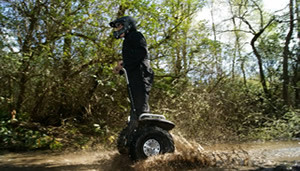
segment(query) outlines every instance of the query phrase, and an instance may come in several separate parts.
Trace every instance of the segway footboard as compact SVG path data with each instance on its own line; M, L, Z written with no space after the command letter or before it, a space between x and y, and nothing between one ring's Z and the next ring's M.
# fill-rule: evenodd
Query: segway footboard
M175 126L176 125L172 122L166 119L165 116L157 114L153 114L145 113L141 115L140 114L139 121L142 124L140 125L151 126L156 126L168 131L173 129Z

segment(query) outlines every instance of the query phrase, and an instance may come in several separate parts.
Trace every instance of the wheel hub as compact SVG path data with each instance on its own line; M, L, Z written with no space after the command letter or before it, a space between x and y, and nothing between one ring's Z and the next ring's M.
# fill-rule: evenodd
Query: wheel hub
M160 145L158 141L154 139L149 139L144 143L143 148L144 153L147 157L155 155L158 155L160 151Z

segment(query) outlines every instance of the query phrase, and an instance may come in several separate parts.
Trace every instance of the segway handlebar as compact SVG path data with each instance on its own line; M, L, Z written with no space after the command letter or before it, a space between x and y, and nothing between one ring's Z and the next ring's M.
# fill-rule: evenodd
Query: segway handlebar
M133 99L132 93L129 85L130 84L129 81L128 75L126 70L123 66L122 70L125 76L126 81L127 85L128 92L131 106L132 111L135 115L136 110L135 105Z
M122 70L125 76L126 81L127 85L129 85L129 81L126 69L123 67Z

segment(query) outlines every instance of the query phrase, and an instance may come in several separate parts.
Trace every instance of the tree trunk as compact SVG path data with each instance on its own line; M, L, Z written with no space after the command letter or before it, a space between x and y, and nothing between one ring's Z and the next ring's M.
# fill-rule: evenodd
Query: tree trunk
M243 18L241 18L249 27L253 32L254 36L251 41L251 43L250 43L254 53L258 61L259 71L260 77L260 81L262 85L264 92L269 99L271 96L267 87L266 81L263 68L263 64L262 57L259 53L255 46L255 43L260 36L265 30L268 26L270 26L272 22L273 22L275 18L270 19L270 20L266 25L266 26L261 28L258 33L254 32L253 28L252 27L248 21L247 21Z
M22 60L22 64L19 69L19 77L20 75L19 84L19 93L17 98L16 107L16 111L18 112L21 110L22 104L24 100L26 89L26 84L29 78L28 77L28 73L30 66L30 61L31 61L33 57L33 53L31 53L31 44L33 43L32 41L34 40L33 35L36 25L38 19L36 17L39 15L40 11L40 7L39 2L38 0L36 6L32 9L33 13L30 15L28 15L30 24L29 25L27 34L22 45L21 51L23 59Z
M218 76L222 75L221 62L221 58L219 53L218 55L218 48L215 44L214 46L214 50L213 55L215 59L215 68L217 73L217 77ZM212 24L212 28L214 40L216 43L217 39L217 34L215 22L214 17L214 2L215 4L214 0L212 0L211 3L211 7L210 11Z
M243 56L243 59L241 61L241 68L243 76L244 87L245 86L247 86L247 80L246 76L245 67L244 68L245 64L245 60Z
M251 41L251 45L254 53L258 61L259 71L260 77L260 81L262 85L264 92L267 96L268 97L270 96L269 91L267 87L266 81L265 77L262 62L263 64L262 59L261 55L258 52L255 46L255 42L259 36L257 33Z
M68 110L66 103L67 105L68 99L68 93L65 91L68 89L67 86L66 81L68 78L71 72L71 56L72 56L71 52L72 44L72 40L69 32L66 32L65 34L63 47L62 62L62 69L61 74L62 72L61 82L61 86L63 87L60 93L60 98L61 96L59 107L58 114L64 118L69 116L66 116L66 113L72 113L66 110ZM66 6L64 10L65 11L65 15L69 15L71 12L71 6Z
M295 0L290 0L289 8L290 10L290 19L289 26L290 24L290 29L287 35L285 40L285 44L283 54L283 85L282 94L285 105L289 105L289 95L288 90L289 82L288 65L288 60L290 52L289 51L289 46L293 32L294 26L294 21L293 23L294 17L293 9L294 11L293 5L293 1Z
M243 77L243 80L245 87L247 83L246 79L245 66L244 68L245 60L243 56L242 58L241 49L241 45L240 41L241 35L239 31L236 31L241 29L242 22L239 21L238 24L235 17L233 16L236 16L236 12L238 13L238 16L241 16L243 10L242 9L243 5L239 3L238 5L238 9L237 11L234 10L236 6L236 1L228 0L229 5L230 7L230 11L232 16L233 30L234 30L233 32L235 36L235 45L234 54L232 62L232 79L236 78L235 77L235 66L237 57L241 61L240 65Z
M297 57L296 59L296 63L294 69L293 85L295 93L295 106L296 108L300 108L300 84L299 86L300 78L300 66L299 68L300 62L300 53L299 55L300 47L300 26L299 9L299 0L295 0L296 4L295 5L296 9L297 25L297 29L298 47L297 46L298 51L296 53Z

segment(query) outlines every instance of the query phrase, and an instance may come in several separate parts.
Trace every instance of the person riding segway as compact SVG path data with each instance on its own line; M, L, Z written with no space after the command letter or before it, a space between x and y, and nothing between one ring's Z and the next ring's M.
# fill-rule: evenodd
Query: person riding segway
M129 124L132 129L136 127L138 123L137 121L139 116L143 113L149 113L149 105L148 103L150 90L153 82L153 78L154 74L152 68L151 70L150 62L148 58L147 44L145 38L141 33L136 30L136 22L133 18L129 16L125 16L110 22L110 26L116 29L113 34L115 38L125 38L123 42L122 54L123 60L118 62L118 65L114 69L114 73L120 73L124 67L127 72L130 84L129 86L132 96L134 107L131 111Z
M143 159L153 155L174 151L174 144L171 135L167 132L172 129L175 125L169 121L162 115L151 114L148 102L149 98L149 94L152 86L154 74L151 68L149 59L148 58L148 53L146 40L142 33L138 32L136 28L136 22L130 15L116 19L108 24L115 29L113 36L117 39L124 38L122 52L122 56L123 60L118 62L118 64L114 69L114 73L119 74L125 74L131 105L131 109L128 126L121 131L118 140L118 149L121 154L128 154L134 160Z

